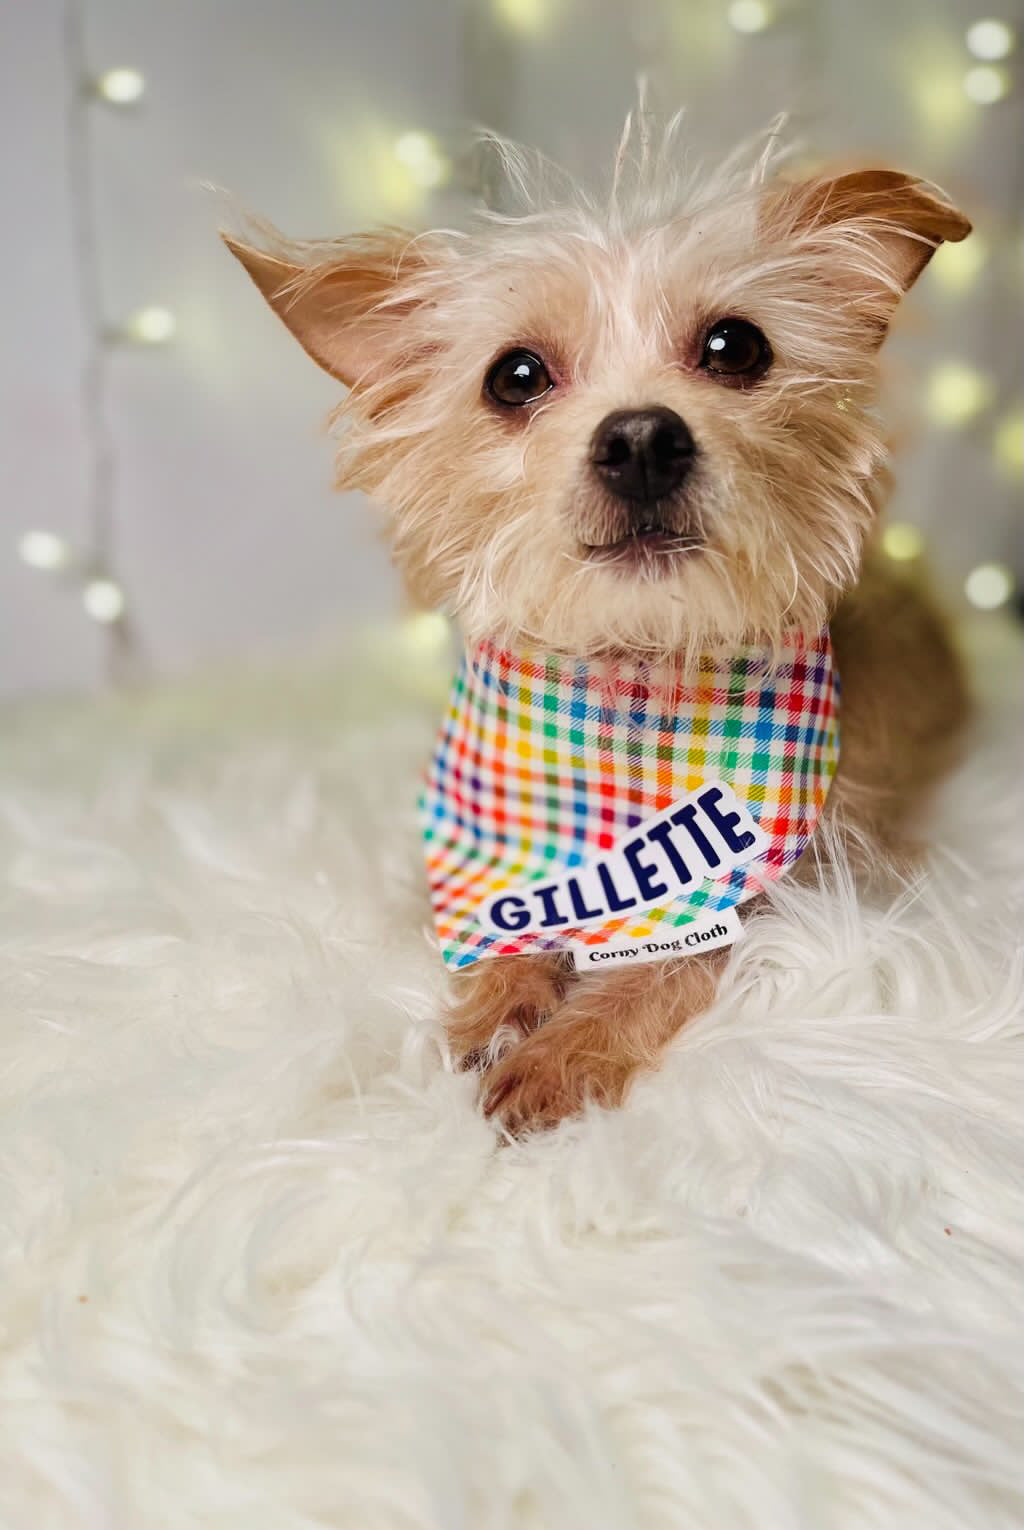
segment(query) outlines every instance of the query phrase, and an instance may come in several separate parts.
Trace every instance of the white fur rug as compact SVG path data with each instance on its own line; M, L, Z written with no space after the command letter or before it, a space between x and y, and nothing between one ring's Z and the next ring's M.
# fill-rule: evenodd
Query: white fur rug
M858 907L848 887L794 893L739 946L721 1002L680 1037L663 1070L639 1085L622 1113L595 1113L546 1137L506 1147L474 1109L473 1081L446 1068L436 1017L443 980L428 941L412 800L442 681L437 659L395 661L398 637L344 674L264 677L91 705L31 707L5 717L0 810L5 887L0 934L0 1526L13 1530L759 1530L1005 1530L1024 1518L1024 1155L1018 847L1008 805L1018 721L1005 713L1013 656L1000 638L985 667L1004 703L980 729L971 764L946 795L932 874L892 907Z

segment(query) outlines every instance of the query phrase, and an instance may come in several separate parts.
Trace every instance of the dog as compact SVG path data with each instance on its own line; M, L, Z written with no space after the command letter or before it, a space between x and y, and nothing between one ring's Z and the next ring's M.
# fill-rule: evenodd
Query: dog
M842 746L821 822L866 879L913 861L915 812L949 763L969 707L955 649L926 593L878 554L876 528L887 485L885 436L874 412L881 345L897 305L942 242L963 240L971 225L933 186L894 170L822 171L799 179L779 173L768 151L705 178L675 174L676 126L655 149L627 123L607 201L582 196L484 219L469 233L384 230L317 243L288 242L266 228L257 244L224 235L257 287L312 358L349 391L340 406L339 486L362 489L387 509L394 556L416 603L450 611L467 643L535 650L588 664L672 664L684 675L702 656L828 629L842 689ZM728 949L686 952L666 941L670 961L577 969L564 950L539 947L477 961L456 973L446 1027L454 1057L481 1070L483 1108L512 1132L551 1126L591 1102L614 1107L684 1023L711 1003ZM518 150L504 150L514 181L525 186L528 162Z

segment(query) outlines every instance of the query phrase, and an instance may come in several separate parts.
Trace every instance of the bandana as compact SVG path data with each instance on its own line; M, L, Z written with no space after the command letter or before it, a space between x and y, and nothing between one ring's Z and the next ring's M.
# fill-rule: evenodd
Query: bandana
M634 659L582 660L528 651L509 652L486 640L462 657L420 803L431 898L444 963L461 969L482 958L545 950L623 952L630 941L670 954L682 948L665 934L726 911L756 894L799 859L820 817L839 758L838 683L827 629L811 640L793 634L775 650L752 645L722 655L704 654L692 669Z

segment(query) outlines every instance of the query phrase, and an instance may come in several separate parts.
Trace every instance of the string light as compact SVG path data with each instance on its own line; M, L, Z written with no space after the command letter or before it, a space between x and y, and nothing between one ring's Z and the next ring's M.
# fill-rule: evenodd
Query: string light
M166 308L154 305L149 305L140 309L130 316L125 326L125 334L131 339L139 343L156 345L165 343L171 339L176 331L176 321L174 315Z
M18 541L18 552L23 562L30 567L43 571L56 571L66 566L70 558L70 550L67 543L60 537L54 533L42 530L34 530L25 533Z
M134 104L140 100L145 91L145 81L143 76L137 69L126 67L118 67L107 70L99 76L95 83L96 93L107 103L120 106Z
M882 538L882 547L886 555L895 561L910 561L920 557L923 547L923 538L919 528L904 522L893 522L885 528Z
M440 152L435 140L429 134L419 131L410 131L401 135L396 141L394 147L395 156L406 168L416 184L427 189L438 186L446 178L449 168L448 162Z
M967 576L964 587L967 599L975 607L982 610L995 610L1007 603L1013 593L1014 583L1011 571L1004 564L992 562L977 566Z
M987 260L990 252L988 242L976 231L968 238L958 243L944 243L935 253L929 266L929 279L949 294L959 296L969 289Z
M98 623L108 625L119 621L125 610L125 597L120 587L114 580L107 578L96 578L88 581L83 588L81 597L83 606L87 614Z
M993 104L1006 96L1010 87L1009 75L1006 70L993 65L976 65L968 70L963 79L963 89L968 98L977 104L986 105Z
M991 379L964 362L946 362L934 369L927 383L924 404L927 415L936 425L947 427L962 426L977 415L990 403L994 391Z
M727 18L730 25L735 31L746 34L753 34L765 29L771 21L771 12L764 0L732 0L727 12Z
M108 629L105 657L107 678L115 680L138 669L140 652L137 635L125 615L126 599L113 571L114 564L116 450L107 415L111 342L125 338L125 332L112 332L106 325L102 300L94 191L94 137L88 115L99 100L122 108L140 100L146 86L138 69L112 68L96 78L89 72L84 43L83 0L64 0L63 57L65 80L65 165L83 341L83 360L79 376L81 417L86 448L86 470L83 481L84 515L87 531L83 547L72 549L50 532L27 532L18 546L22 556L34 566L59 571L63 583L76 590L86 613ZM130 331L130 338L169 338L166 310L140 310L141 333Z
M494 11L498 18L510 29L527 36L537 36L542 32L547 22L547 7L546 0L494 0Z
M983 19L971 25L966 31L966 42L969 52L977 58L988 61L994 61L1006 58L1015 46L1015 35L1012 27L1002 20L994 19Z

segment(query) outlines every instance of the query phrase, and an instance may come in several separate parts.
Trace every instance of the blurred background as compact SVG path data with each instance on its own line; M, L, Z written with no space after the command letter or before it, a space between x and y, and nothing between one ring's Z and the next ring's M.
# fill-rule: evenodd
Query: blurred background
M331 452L318 427L337 394L265 308L215 235L232 213L210 182L297 236L333 235L382 221L420 226L464 221L482 193L469 140L480 123L543 149L576 174L595 177L607 163L642 70L663 107L687 106L692 149L715 156L785 109L808 165L835 155L908 169L940 182L976 223L972 239L940 251L908 302L890 350L889 414L901 455L885 546L893 558L928 557L949 600L963 613L1019 614L1024 571L1019 524L1024 408L1018 358L1024 277L1024 18L1019 0L996 0L997 10L956 0L404 0L2 0L0 200L6 215L3 345L0 350L3 493L0 515L0 694L19 695L95 687L119 678L180 673L208 663L345 644L346 635L400 612L401 600L371 512L330 490Z

